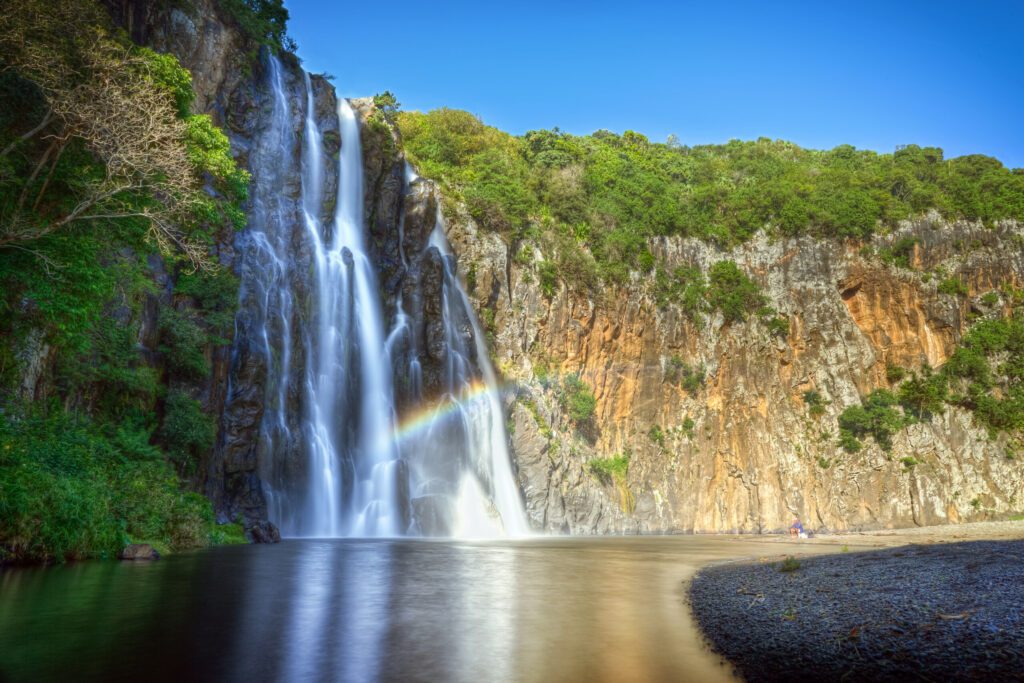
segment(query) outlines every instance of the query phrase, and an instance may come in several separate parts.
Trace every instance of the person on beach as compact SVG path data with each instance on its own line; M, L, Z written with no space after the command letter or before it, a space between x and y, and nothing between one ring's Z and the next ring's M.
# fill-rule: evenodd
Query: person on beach
M798 517L794 517L793 524L789 528L789 536L800 536L803 532L803 527L802 523Z

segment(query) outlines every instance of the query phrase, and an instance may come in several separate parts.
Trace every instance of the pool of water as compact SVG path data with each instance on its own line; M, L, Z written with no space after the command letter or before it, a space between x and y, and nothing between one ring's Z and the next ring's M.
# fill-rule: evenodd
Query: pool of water
M169 557L154 563L89 562L49 568L7 570L0 573L0 681L141 679L232 681L293 680L386 681L629 681L730 680L729 669L705 648L684 603L684 583L698 567L715 560L792 551L788 545L728 537L555 538L501 542L462 542L442 540L293 540L270 546L234 546ZM819 552L828 548L803 546L799 549Z

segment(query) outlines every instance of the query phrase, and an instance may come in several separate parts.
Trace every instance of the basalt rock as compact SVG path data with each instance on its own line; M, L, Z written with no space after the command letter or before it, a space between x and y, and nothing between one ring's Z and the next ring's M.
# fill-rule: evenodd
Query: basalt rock
M673 307L658 306L645 276L591 298L562 287L550 298L544 295L532 266L512 262L504 243L462 214L447 230L463 274L472 271L476 282L475 306L490 326L495 363L517 387L508 407L512 420L511 439L530 518L537 528L573 533L764 532L781 530L795 513L820 529L863 529L980 520L1017 511L1024 502L1024 468L1007 457L1008 436L993 439L959 407L899 431L889 454L870 442L862 452L849 455L837 447L837 415L875 388L887 387L886 365L917 368L946 361L973 317L1002 313L979 299L986 290L1024 281L1021 227L1011 222L990 230L969 223L946 223L934 216L907 223L892 235L876 237L869 247L807 237L781 240L761 236L728 252L691 239L661 238L650 246L671 267L686 263L707 269L717 260L732 259L761 284L771 303L790 323L789 335L779 337L757 319L732 324L715 314L699 326ZM593 430L580 429L568 417L560 399L559 379L576 372L593 388L597 401ZM623 453L630 455L625 494L615 482L602 482L589 471L591 460ZM888 265L867 253L907 236L918 239L910 269ZM706 369L705 383L691 392L671 377L673 360ZM968 297L941 295L928 274L939 268L969 284ZM813 388L827 400L824 416L811 416L802 395ZM919 464L908 468L900 459L912 455Z

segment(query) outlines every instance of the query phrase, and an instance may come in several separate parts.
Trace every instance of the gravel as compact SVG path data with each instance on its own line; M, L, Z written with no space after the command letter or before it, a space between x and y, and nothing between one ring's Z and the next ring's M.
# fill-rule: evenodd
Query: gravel
M938 545L913 545L874 551L799 558L799 569L780 572L782 558L709 567L695 575L688 594L695 617L715 650L732 662L743 677L750 682L765 681L1024 681L1024 540L963 542Z

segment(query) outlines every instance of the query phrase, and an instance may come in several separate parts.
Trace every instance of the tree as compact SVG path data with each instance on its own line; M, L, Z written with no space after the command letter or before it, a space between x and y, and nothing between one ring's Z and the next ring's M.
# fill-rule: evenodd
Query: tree
M899 386L899 402L918 419L923 419L926 415L941 413L945 410L945 403L948 397L947 381L945 375L934 373L927 363L922 369L921 376L915 375Z
M373 100L375 107L380 110L388 121L394 120L395 114L399 111L401 104L397 99L395 95L389 91L385 91L374 96Z
M0 208L0 248L20 248L47 235L87 221L134 219L146 222L152 238L163 252L180 251L197 268L211 265L206 242L191 234L190 225L209 201L202 191L202 179L189 154L189 126L180 114L181 101L166 84L161 88L161 74L166 65L156 54L118 41L104 28L108 20L96 3L71 0L14 0L0 29L0 70L34 84L46 110L39 122L2 149L2 156L18 154L24 168L16 198ZM70 176L59 195L48 193L62 157L67 153L83 153L94 161L90 168Z
M888 451L892 446L892 435L906 424L906 419L896 408L898 400L889 390L880 389L872 392L862 399L862 405L847 407L839 417L841 446L853 453L860 448L859 439L871 435L883 450Z

